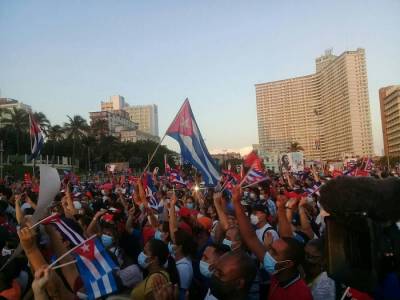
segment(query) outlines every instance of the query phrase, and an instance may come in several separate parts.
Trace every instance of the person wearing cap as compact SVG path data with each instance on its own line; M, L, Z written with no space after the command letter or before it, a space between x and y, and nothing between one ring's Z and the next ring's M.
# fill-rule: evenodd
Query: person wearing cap
M269 224L267 220L269 215L269 212L267 207L263 205L255 205L252 209L252 213L250 216L250 220L252 225L253 225L257 228L256 230L256 234L260 242L264 243L266 233L269 232L272 236L273 241L279 239L279 236L275 229Z

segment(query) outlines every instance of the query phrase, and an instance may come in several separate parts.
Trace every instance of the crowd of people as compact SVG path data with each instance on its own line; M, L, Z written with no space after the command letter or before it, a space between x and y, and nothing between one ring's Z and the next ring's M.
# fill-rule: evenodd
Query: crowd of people
M329 175L313 168L297 176L268 173L268 180L251 185L227 185L228 175L222 177L221 182L217 188L208 188L201 185L198 178L182 177L188 184L175 184L166 176L151 175L156 192L152 196L142 178L131 181L127 176L112 175L101 183L97 178L83 182L63 182L59 193L48 208L48 215L57 214L63 222L86 239L96 235L116 265L112 273L118 290L101 298L106 299L207 299L262 299L277 300L281 299L306 300L363 299L389 299L377 294L373 295L351 290L345 285L332 279L327 273L327 258L324 250L326 239L324 218L328 215L319 204L319 188L330 179ZM74 257L70 254L58 262L59 268L50 267L54 261L74 246L67 235L52 223L36 225L31 218L37 207L39 181L34 179L29 183L18 181L3 182L0 187L0 299L14 300L23 299L89 299L81 273L73 261ZM19 244L22 248L22 252L10 260Z

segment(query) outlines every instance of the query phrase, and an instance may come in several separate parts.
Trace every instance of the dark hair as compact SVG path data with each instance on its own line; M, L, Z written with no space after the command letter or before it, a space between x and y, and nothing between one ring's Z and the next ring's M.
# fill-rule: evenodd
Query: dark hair
M243 277L245 281L245 285L244 287L245 291L249 290L252 284L256 274L257 269L254 261L245 251L241 250L237 250L235 251L230 251L225 254L225 255L233 257L239 262L239 268L238 268L240 277Z
M213 247L215 250L215 254L219 257L220 257L231 250L228 246L224 244L219 244L213 243L209 245L209 247Z
M165 243L159 240L153 239L152 239L148 241L148 242L151 255L157 257L159 262L160 266L163 266L168 261L166 270L170 276L170 279L173 284L180 284L178 270L177 270L175 262L173 258L169 256L169 252L168 247Z
M295 263L294 264L296 267L303 262L305 253L304 252L304 248L302 243L297 240L293 238L285 237L280 238L287 244L287 247L285 251L285 257L287 260L291 260Z
M181 246L182 246L182 251L184 256L194 256L197 248L196 242L194 241L192 236L185 231L180 229L178 229L175 233L175 241L176 245Z
M307 245L314 247L320 254L323 254L324 252L324 240L321 238L317 239L313 239L308 242Z

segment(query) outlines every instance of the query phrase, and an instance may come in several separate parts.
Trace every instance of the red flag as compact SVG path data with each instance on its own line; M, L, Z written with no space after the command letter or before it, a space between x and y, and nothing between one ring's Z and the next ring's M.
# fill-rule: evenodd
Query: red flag
M92 239L88 241L81 246L74 250L74 252L81 256L85 257L90 260L93 260L95 257L94 248L95 250L95 241L96 240Z
M262 161L260 157L253 151L245 157L244 161L244 165L251 168L256 171L261 172L263 171L262 165Z
M339 176L342 176L343 174L343 172L339 170L334 170L332 173L332 177L335 178Z
M257 154L254 151L250 152L246 157L245 155L244 161L244 165L248 167L252 167L252 166L256 160L259 160L259 158Z

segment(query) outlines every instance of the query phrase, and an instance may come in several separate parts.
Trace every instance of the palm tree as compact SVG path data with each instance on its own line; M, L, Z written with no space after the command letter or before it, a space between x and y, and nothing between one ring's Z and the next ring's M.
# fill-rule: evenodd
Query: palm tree
M94 136L98 137L102 137L108 135L109 130L108 123L105 119L97 119L91 124L90 129Z
M67 116L69 121L70 122L64 123L64 130L67 136L67 138L72 139L73 143L72 158L72 165L74 165L75 157L75 150L76 142L80 140L85 136L87 135L87 130L88 132L89 127L85 119L78 115L72 116L74 117Z
M53 161L55 157L56 143L60 141L64 138L64 132L63 128L59 125L55 125L53 126L49 126L47 134L48 139L53 142L53 152L52 159Z
M45 114L41 112L37 112L33 113L33 118L37 123L47 137L48 134L48 130L50 126L50 123Z
M301 146L300 145L298 142L291 142L290 144L289 151L292 152L304 151L304 148Z
M2 122L6 125L11 127L15 130L16 134L16 144L17 154L19 154L20 150L20 138L23 133L28 131L29 127L29 121L28 114L25 110L14 107L6 112L8 116L7 116L2 119Z

